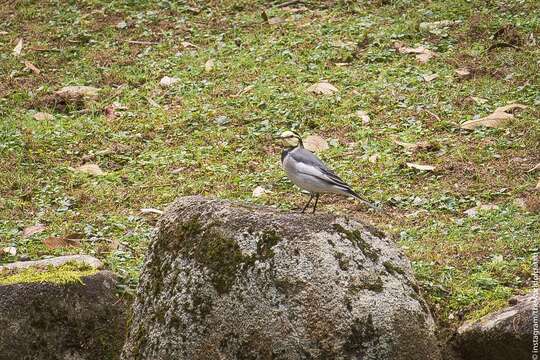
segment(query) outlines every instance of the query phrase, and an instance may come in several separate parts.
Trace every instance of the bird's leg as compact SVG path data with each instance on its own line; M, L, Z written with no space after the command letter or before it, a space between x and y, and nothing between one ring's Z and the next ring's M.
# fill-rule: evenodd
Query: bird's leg
M316 213L315 212L319 198L320 194L316 194L315 197L315 202L312 213Z
M303 214L311 202L314 195L312 194L314 193L310 193L310 197L307 203L303 209L302 212Z

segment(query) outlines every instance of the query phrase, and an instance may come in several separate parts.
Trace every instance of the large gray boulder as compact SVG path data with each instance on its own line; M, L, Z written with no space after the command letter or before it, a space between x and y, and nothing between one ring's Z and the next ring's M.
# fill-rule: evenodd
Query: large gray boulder
M66 284L44 283L24 283L0 286L0 360L28 359L33 360L109 360L118 359L124 341L126 324L125 305L116 295L116 280L113 274L107 271L101 271L92 275L81 278L81 282Z
M434 322L418 290L408 262L391 241L378 231L357 221L328 214L305 214L281 212L269 207L256 207L195 196L178 199L166 212L160 221L142 272L127 341L122 356L123 360L196 359L361 359L424 360L439 359L439 349L434 334Z
M464 360L528 360L532 358L533 350L533 324L534 320L533 310L536 306L538 315L538 291L534 291L528 295L513 298L511 306L486 316L476 321L471 321L464 324L459 328L453 343L453 347L461 355Z

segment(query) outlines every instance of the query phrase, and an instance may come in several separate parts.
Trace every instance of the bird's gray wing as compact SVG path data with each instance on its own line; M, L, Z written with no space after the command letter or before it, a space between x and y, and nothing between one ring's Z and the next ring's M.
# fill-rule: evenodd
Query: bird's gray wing
M316 177L330 185L341 187L347 190L353 190L347 184L321 161L318 157L308 150L303 148L298 148L288 154L297 164L297 170L305 174Z

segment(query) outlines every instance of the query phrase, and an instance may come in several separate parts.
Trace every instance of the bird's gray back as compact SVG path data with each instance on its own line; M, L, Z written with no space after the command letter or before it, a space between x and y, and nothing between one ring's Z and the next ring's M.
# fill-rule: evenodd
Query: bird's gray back
M331 171L319 158L310 151L304 148L299 147L292 150L289 154L293 159L297 162L303 163L307 165L318 167L327 171Z

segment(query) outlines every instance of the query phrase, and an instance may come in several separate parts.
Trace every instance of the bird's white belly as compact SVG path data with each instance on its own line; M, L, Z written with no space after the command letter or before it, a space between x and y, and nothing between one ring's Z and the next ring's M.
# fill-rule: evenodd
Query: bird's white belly
M296 169L291 162L286 160L283 164L284 169L288 177L294 184L302 189L306 190L313 193L318 193L339 192L337 191L333 191L332 187L325 183L321 180L315 177L300 173Z

